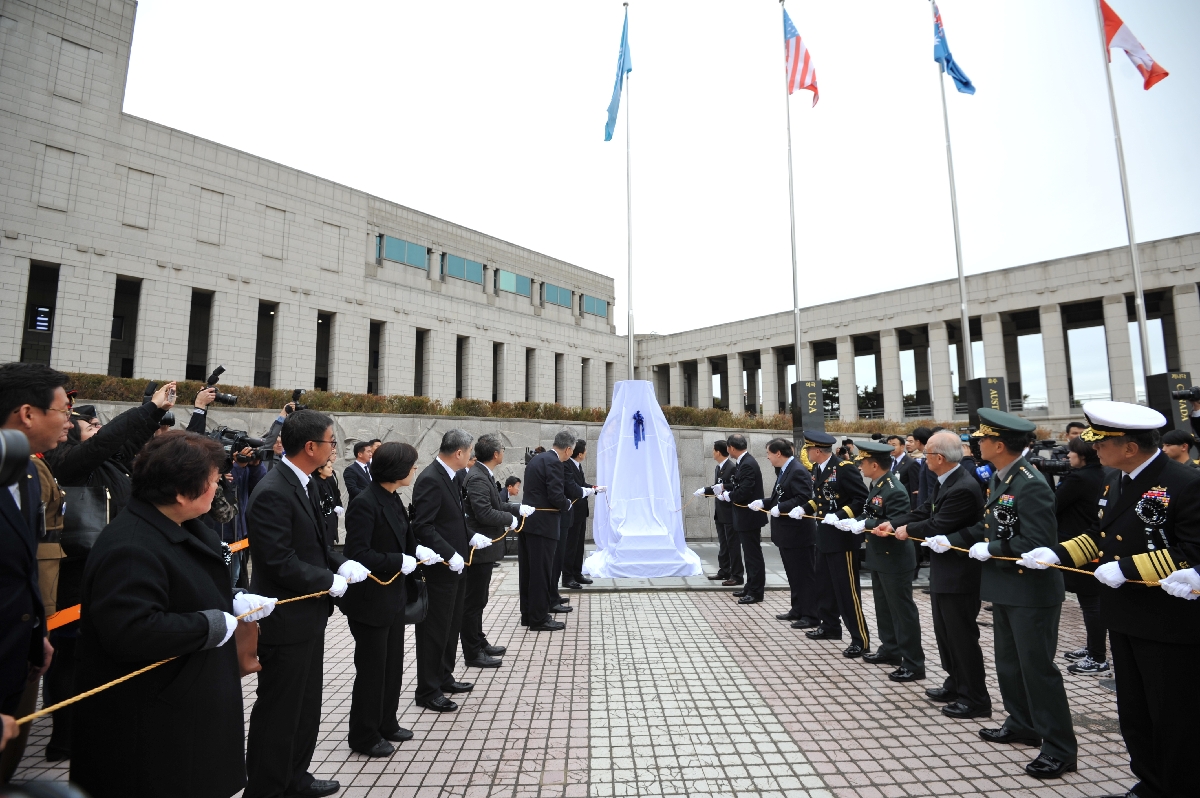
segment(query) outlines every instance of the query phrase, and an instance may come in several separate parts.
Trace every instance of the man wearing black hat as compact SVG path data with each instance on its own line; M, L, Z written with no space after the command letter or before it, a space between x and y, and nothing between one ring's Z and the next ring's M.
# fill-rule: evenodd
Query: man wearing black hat
M1051 543L1022 554L1021 566L1043 570L1050 563L1079 568L1098 559L1095 577L1110 589L1101 588L1101 611L1109 631L1118 695L1118 715L1133 774L1140 780L1127 794L1144 797L1195 795L1196 783L1194 725L1200 714L1200 697L1192 687L1200 651L1200 603L1172 597L1194 598L1200 583L1194 568L1200 560L1200 471L1174 461L1158 450L1159 429L1168 423L1161 413L1139 405L1105 401L1086 403L1082 408L1090 424L1080 437L1091 442L1102 464L1112 470L1099 498L1096 525L1086 533L1059 544Z
M1064 588L1061 572L1029 568L992 557L1020 557L1022 552L1057 544L1057 529L1053 491L1022 455L1037 427L1032 422L1008 413L982 407L978 412L981 424L973 434L979 441L981 455L998 469L991 479L983 519L973 527L951 534L927 539L926 546L943 557L951 546L969 549L970 557L982 562L981 598L993 602L994 643L997 677L1008 718L1001 729L980 729L979 734L984 741L1039 746L1042 752L1024 768L1028 775L1041 779L1057 778L1076 769L1078 750L1062 676L1054 660Z
M832 451L837 439L823 432L806 430L804 434L805 452L813 464L814 496L807 504L810 513L829 522L817 524L818 563L816 568L820 626L805 633L809 638L841 640L843 620L850 632L851 644L843 652L847 658L856 658L869 650L869 635L861 605L859 550L862 538L846 533L831 525L838 520L856 517L861 511L868 491L858 469L852 462L838 458Z

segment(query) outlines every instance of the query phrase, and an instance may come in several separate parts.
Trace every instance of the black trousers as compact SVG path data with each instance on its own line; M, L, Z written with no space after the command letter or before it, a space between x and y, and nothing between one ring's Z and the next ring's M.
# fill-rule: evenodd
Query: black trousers
M489 600L490 584L495 563L485 562L466 567L462 578L466 581L466 588L461 626L461 646L464 660L477 659L482 653L483 646L487 645L486 636L482 629L482 617Z
M1055 662L1061 606L1043 607L1019 607L993 602L994 645L997 677L1007 717L1002 729L1019 735L1040 737L1043 741L1041 751L1061 761L1076 762L1078 749L1062 675Z
M850 633L852 643L861 646L864 650L869 649L870 638L861 604L860 567L857 551L818 553L817 588L819 599L819 619L823 628L841 631L843 620Z
M531 626L539 625L549 619L549 589L551 582L554 553L557 543L555 539L536 535L522 534L518 536L519 552L519 585L522 622Z
M314 779L308 771L317 741L322 708L324 631L320 636L298 643L279 645L258 644L258 656L262 668L258 675L257 699L252 710L247 738L247 785L243 794L244 798L274 798L306 789Z
M348 743L353 748L361 750L369 749L387 735L399 729L397 718L403 670L404 632L403 613L399 613L391 626L371 626L348 618L348 625L355 642L354 660L355 674L349 718Z
M719 547L718 556L718 575L728 579L743 580L745 575L743 564L740 536L733 528L732 524L724 522L715 520L717 538Z
M986 685L983 654L979 643L980 633L977 618L981 605L979 593L944 593L930 591L934 631L942 669L948 673L942 687L956 696L959 701L970 707L991 707L991 699Z
M765 563L761 547L761 529L755 529L751 531L742 531L737 533L744 557L746 575L745 594L761 600L764 596L765 582Z
M572 580L577 581L582 574L582 566L584 558L587 517L580 513L578 518L573 517L567 540L561 577L563 584Z
M73 623L64 628L51 631L49 635L55 654L50 668L44 676L42 688L43 694L43 707L52 705L73 696L76 671L76 646L78 639L78 623ZM69 757L71 750L73 707L65 707L52 714L52 734L46 745L46 751Z
M791 591L790 613L796 618L819 619L819 605L816 568L817 555L815 546L803 546L792 548L778 548Z
M552 570L548 590L548 606L553 607L563 603L559 588L566 556L572 520L572 513L560 514L559 533L552 561Z
M443 568L445 572L435 579L427 578L426 583L429 601L429 609L426 619L416 626L415 650L417 661L417 676L414 693L416 701L428 701L444 696L444 688L454 681L453 671L457 655L460 630L462 624L467 583L465 577Z
M1195 682L1195 664L1200 653L1200 644L1180 644L1157 642L1110 630L1110 642L1117 689L1118 718L1130 760L1130 769L1139 782L1130 791L1141 798L1163 798L1193 794L1196 787L1194 759L1195 752L1194 721L1200 714L1200 693L1185 686Z
M1103 662L1107 661L1106 647L1108 630L1100 609L1100 595L1077 594L1077 598L1081 608L1086 634L1086 647L1092 660L1098 662Z

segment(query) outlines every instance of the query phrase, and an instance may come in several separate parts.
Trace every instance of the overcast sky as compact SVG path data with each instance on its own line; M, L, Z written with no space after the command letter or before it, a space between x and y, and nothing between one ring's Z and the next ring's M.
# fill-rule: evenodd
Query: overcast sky
M626 330L625 111L613 142L603 142L604 113L612 91L622 15L619 1L310 2L139 0L125 111L248 151L615 277L617 329ZM667 333L791 308L782 31L777 1L633 0L631 4L633 197L636 331ZM814 109L808 91L791 98L802 304L836 300L954 276L955 263L930 8L927 0L792 1L787 8L815 60L822 99ZM1003 4L947 0L939 3L952 52L979 89L974 97L948 92L966 270L973 273L1123 245L1126 240L1093 0L1007 0ZM1113 70L1139 238L1146 240L1200 231L1200 3L1192 0L1112 0L1114 8L1170 76L1147 93L1124 53L1114 53Z

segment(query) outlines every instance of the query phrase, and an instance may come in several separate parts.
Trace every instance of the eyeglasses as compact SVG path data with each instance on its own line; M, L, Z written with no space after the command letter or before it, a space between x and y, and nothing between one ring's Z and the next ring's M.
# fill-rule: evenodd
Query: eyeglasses
M336 448L338 444L337 438L335 438L329 440L319 439L311 439L307 442L311 442L329 444L331 447Z
M43 412L46 413L53 412L60 413L67 419L71 418L72 411L70 407L64 408L57 408L51 407L43 409Z

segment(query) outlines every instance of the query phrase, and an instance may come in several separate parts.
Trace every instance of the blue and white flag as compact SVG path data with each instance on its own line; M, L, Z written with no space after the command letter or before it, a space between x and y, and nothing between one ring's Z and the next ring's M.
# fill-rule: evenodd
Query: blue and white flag
M953 80L959 92L974 95L975 88L970 80L955 61L949 50L940 13L935 2L933 7L935 18L935 38L934 55L935 61L939 62L944 73L948 73Z
M605 128L605 141L611 141L618 114L620 101L625 75L632 71L631 58L628 40L628 12L626 8L625 19L622 32L616 78L612 98L608 107L608 116Z

